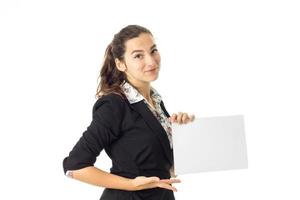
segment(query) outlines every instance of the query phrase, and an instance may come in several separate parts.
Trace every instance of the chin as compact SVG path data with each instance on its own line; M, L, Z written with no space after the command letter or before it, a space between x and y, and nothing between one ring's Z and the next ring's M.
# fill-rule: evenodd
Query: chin
M157 80L159 76L158 77L158 73L156 76L152 76L154 77L149 80L149 81L153 81Z

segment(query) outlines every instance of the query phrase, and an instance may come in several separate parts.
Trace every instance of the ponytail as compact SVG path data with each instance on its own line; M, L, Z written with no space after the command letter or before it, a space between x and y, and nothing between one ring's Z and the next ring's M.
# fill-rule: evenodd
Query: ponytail
M97 88L96 97L99 98L104 95L108 94L112 92L125 97L125 96L120 86L122 82L127 79L126 78L124 72L119 71L116 66L115 61L112 50L112 44L109 44L106 49L104 59L98 80L100 79L100 82Z

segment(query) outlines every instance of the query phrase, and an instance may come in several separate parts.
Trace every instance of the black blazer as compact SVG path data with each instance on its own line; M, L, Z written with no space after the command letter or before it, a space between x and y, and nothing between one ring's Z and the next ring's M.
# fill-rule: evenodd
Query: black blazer
M143 101L131 104L125 99L116 94L111 93L98 99L93 106L93 118L90 124L84 132L67 157L63 161L63 171L80 169L89 166L93 166L97 157L103 149L112 160L112 166L110 169L110 173L129 178L134 178L138 176L157 176L162 179L170 178L170 169L173 163L173 152L170 146L166 132L159 122ZM105 188L100 199L101 200L114 200L118 199L127 200L143 200L150 199L157 200L161 199L168 200L175 200L173 191L161 188L156 188L137 191L130 191L111 189ZM167 117L170 116L164 106L163 101L161 101L161 107Z

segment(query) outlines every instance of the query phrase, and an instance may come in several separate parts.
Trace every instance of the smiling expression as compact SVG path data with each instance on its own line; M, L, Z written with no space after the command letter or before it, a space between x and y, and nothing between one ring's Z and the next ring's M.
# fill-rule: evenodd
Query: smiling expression
M142 33L137 37L133 38L125 42L125 48L126 50L124 54L124 59L121 63L117 58L116 61L117 68L121 71L125 72L127 78L130 82L140 84L138 83L143 83L147 82L148 83L157 79L159 73L160 67L160 63L161 59L152 35L147 33Z

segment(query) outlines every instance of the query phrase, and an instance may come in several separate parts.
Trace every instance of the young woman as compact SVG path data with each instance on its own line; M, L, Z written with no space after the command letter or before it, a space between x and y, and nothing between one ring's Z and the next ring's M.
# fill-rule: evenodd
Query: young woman
M195 116L180 112L170 116L166 109L159 93L149 84L158 78L160 67L160 55L158 51L151 32L144 27L136 25L129 25L120 30L114 37L112 41L107 47L103 64L99 78L101 78L96 94L98 98L93 107L93 119L69 154L63 161L64 172L67 176L96 186L105 187L100 200L144 200L148 199L155 200L175 200L173 192L177 189L171 184L181 182L174 178L172 139L171 123L187 123L193 121ZM93 166L103 148L112 161L112 166L109 173Z

